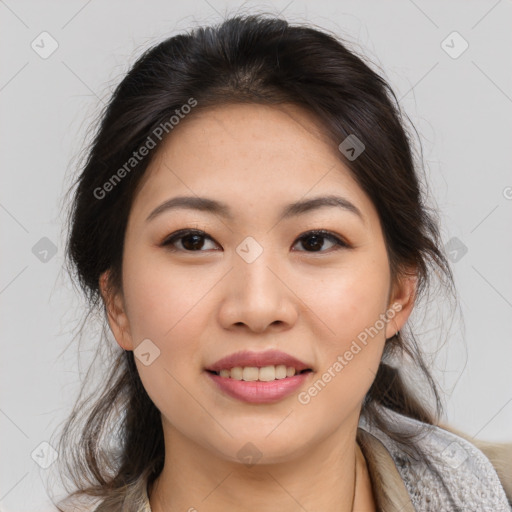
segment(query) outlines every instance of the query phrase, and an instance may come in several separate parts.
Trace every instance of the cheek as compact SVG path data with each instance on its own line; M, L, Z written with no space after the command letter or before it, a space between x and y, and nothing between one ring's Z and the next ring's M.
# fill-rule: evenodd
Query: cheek
M172 268L146 254L142 260L133 252L133 256L125 260L125 273L123 282L127 312L135 348L142 340L149 339L159 349L159 355L147 366L135 356L139 375L148 395L159 410L164 411L174 421L189 413L197 413L195 403L186 390L192 389L200 367L202 354L200 343L209 318L208 307L212 307L205 293L213 287L217 278L207 271L195 272L189 270L185 272L176 267ZM141 266L140 261L146 262Z
M320 288L305 300L319 317L318 330L315 335L319 369L315 379L310 387L305 389L298 397L298 401L312 417L325 417L329 415L334 425L343 421L348 411L352 410L361 403L374 380L380 362L385 341L385 324L380 316L386 312L389 285L389 275L386 266L381 264L379 259L372 263L368 261L334 273L331 279L323 279ZM305 286L304 293L311 288Z
M386 311L390 277L386 259L363 257L355 258L342 268L333 269L329 274L314 275L304 278L304 274L299 278L300 296L304 297L304 301L318 317L320 323L325 329L319 340L323 339L335 348L342 348L361 332L375 324L381 314ZM383 327L379 321L378 327Z
M213 285L216 279L214 273L197 268L197 271L169 265L163 258L161 254L152 255L147 253L138 257L135 250L124 261L125 272L123 278L127 312L135 342L141 339L148 338L158 340L164 345L177 336L178 332L189 329L198 324L198 308L204 295ZM190 332L185 332L186 337L190 340ZM194 322L189 321L193 316Z
M368 253L352 260L342 269L338 268L333 271L331 276L324 276L320 281L320 286L315 286L312 282L304 286L303 293L310 295L304 300L312 308L320 320L316 322L318 329L315 335L319 365L318 382L302 396L302 403L311 403L311 411L315 410L318 415L327 414L327 410L335 403L340 406L336 414L340 422L344 413L361 402L374 380L381 358L385 342L385 323L380 316L386 312L390 276L385 253Z

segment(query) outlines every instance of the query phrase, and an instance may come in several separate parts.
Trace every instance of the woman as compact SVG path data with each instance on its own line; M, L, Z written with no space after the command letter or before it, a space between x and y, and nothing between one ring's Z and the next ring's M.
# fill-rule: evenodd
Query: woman
M220 25L172 37L143 54L113 94L77 184L70 214L69 261L93 308L101 305L119 350L98 398L88 411L78 404L62 435L59 452L78 489L73 495L98 497L97 511L258 510L386 511L511 510L510 469L490 447L454 433L439 425L442 408L438 392L407 322L436 275L453 292L452 274L442 251L437 223L425 205L411 147L394 94L385 81L335 37L307 26L292 26L282 19L251 16L230 18ZM68 458L74 428L82 437ZM416 393L421 384L431 392L432 402ZM413 372L413 382L402 373L407 364Z

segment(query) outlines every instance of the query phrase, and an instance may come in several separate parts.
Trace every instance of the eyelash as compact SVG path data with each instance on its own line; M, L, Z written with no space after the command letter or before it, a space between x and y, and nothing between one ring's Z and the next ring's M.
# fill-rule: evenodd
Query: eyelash
M198 252L207 252L200 249L196 251L194 251L172 247L175 242L189 235L194 235L209 239L215 242L214 240L203 231L194 229L182 229L168 236L160 245L162 247L166 247L169 251L178 252L178 251L191 253ZM296 241L294 245L299 241L304 240L312 236L318 236L328 240L334 243L336 248L333 250L339 250L345 248L350 248L350 245L340 238L329 231L323 230L311 230L301 235ZM301 252L306 252L314 254L318 253L333 252L330 250L326 251L298 251Z

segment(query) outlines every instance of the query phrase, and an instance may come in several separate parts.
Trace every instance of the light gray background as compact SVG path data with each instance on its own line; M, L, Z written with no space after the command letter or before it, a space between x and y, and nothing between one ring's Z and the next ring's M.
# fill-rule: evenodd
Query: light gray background
M451 255L461 259L453 264L466 329L455 317L449 341L440 348L433 367L444 391L448 422L475 437L490 440L512 440L512 285L510 272L512 199L511 155L512 99L511 53L512 41L512 4L510 0L452 1L290 1L263 4L198 0L183 2L161 1L28 1L0 0L0 40L1 170L0 207L2 262L0 269L0 292L2 337L0 426L2 434L0 481L0 508L7 511L50 510L43 485L46 471L31 458L65 418L75 400L80 376L86 370L90 352L84 349L79 367L77 344L64 352L80 319L83 303L74 293L63 273L62 196L76 160L85 144L87 127L96 117L113 88L144 48L164 38L202 23L218 22L228 13L252 11L255 6L274 13L282 12L290 21L310 22L336 33L357 46L385 73L402 105L421 135L429 183L441 214L444 243L455 237L468 249ZM47 60L40 57L30 46L46 30L60 46ZM441 44L455 30L470 44L458 58L451 58ZM45 236L58 248L55 255L44 262L31 250ZM424 326L426 347L440 335L437 315ZM453 53L459 51L461 40L448 41ZM97 341L92 333L90 348Z

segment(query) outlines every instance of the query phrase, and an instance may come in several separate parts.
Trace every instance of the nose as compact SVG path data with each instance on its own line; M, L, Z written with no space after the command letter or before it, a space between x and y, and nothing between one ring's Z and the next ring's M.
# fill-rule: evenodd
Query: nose
M247 329L256 333L262 333L268 330L286 330L291 328L297 320L299 308L297 304L299 300L293 292L293 287L288 284L282 263L280 264L270 251L265 249L254 261L249 262L237 254L234 257L233 268L224 281L223 295L219 312L219 321L224 329Z

